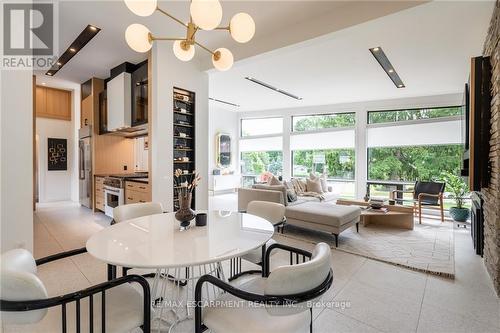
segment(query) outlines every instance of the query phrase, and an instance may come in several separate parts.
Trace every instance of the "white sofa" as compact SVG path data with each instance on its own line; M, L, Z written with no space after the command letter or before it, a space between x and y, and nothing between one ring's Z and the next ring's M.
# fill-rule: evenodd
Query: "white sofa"
M325 200L321 201L315 197L311 197L299 196L297 200L293 202L287 202L286 188L281 185L254 185L254 188L242 188L238 189L238 211L246 211L249 202L254 201L267 201L280 203L286 206L285 211L286 223L319 231L328 232L334 235L336 246L338 246L338 238L339 234L354 225L359 232L359 224L361 211L359 207L336 205L337 196L331 192L324 193Z

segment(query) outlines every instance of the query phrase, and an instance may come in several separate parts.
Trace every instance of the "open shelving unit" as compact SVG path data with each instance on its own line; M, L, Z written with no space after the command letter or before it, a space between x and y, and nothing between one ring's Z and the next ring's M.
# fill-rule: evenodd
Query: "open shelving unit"
M173 172L177 169L186 170L186 176L192 176L195 169L195 93L181 88L173 87L173 155L174 159L173 164ZM179 205L177 189L174 182L174 201L173 206L175 211L179 209ZM193 191L192 202L192 209L195 209L195 194Z

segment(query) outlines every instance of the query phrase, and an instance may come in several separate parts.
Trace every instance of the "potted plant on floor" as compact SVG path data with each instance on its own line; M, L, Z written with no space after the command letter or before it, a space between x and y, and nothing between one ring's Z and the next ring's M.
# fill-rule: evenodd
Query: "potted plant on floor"
M449 213L453 220L457 222L465 222L469 216L470 212L469 209L464 207L465 196L469 193L467 184L463 180L461 177L454 174L450 172L442 172L442 179L446 184L446 190L451 192L450 198L454 199L456 206L449 208Z

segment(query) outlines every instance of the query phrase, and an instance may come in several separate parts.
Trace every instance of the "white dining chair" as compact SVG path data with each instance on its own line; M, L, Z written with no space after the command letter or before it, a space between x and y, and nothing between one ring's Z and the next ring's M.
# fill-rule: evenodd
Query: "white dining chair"
M266 263L265 268L269 266L270 253L278 249L290 252L291 264L278 267L270 272L267 268L263 277L255 277L237 287L233 286L214 276L204 275L198 280L195 291L195 332L200 333L207 329L220 333L230 332L249 333L253 332L268 333L282 332L293 333L312 331L312 303L327 291L331 287L333 280L333 272L330 265L331 256L330 247L324 243L318 243L312 253L299 249L280 244L273 244L267 249L265 259ZM225 291L220 297L209 303L203 302L202 295L203 288L208 288L209 283Z
M279 203L264 201L250 201L247 207L246 213L254 215L265 219L271 223L276 228L283 228L286 221L285 214L285 206ZM271 238L263 247L253 250L240 258L257 265L263 267L263 258L266 248L277 242ZM249 274L262 273L258 270L251 270L241 271L241 262L235 259L230 262L230 281L234 280L243 275Z
M140 276L132 275L107 282L64 295L49 297L44 284L37 275L37 262L39 265L86 252L84 248L54 255L35 261L31 253L24 249L16 249L8 251L1 256L0 285L0 307L2 320L4 325L22 325L22 327L15 327L16 331L35 332L53 332L57 331L66 332L89 332L92 326L94 332L101 332L104 325L106 332L127 332L141 327L144 332L150 332L150 314L151 302L148 282ZM40 323L46 316L49 308L61 306L61 320L55 323L51 321ZM142 293L132 286L132 281L140 284L142 288Z
M144 203L137 203L121 205L118 206L113 209L113 215L114 223L119 223L123 221L150 215L158 214L162 214L164 211L161 203L149 202ZM125 276L131 268L129 267L122 267L122 275ZM143 276L149 278L154 276L153 272L148 274L144 274ZM112 267L113 271L116 268Z
M163 208L161 203L149 202L144 203L136 203L116 206L113 210L113 218L115 223L119 223L123 221L144 216L150 215L159 214L163 213Z

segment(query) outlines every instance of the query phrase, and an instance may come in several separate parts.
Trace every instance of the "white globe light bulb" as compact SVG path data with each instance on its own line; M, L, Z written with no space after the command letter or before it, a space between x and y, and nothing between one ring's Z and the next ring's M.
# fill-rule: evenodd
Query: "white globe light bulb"
M141 24L131 24L126 30L125 34L125 38L127 43L134 51L142 53L146 52L150 50L153 44L149 40L149 36L150 32L148 28Z
M225 48L219 48L214 51L214 55L212 55L212 61L215 68L221 71L226 71L230 69L232 67L234 60L232 53L227 49Z
M179 60L184 61L189 61L194 57L195 53L195 48L193 45L185 44L185 41L177 40L173 43L173 50L174 54Z
M255 33L255 23L252 17L248 14L242 12L234 15L230 21L230 25L229 26L231 35L234 40L240 43L245 43L251 40Z
M204 30L212 30L216 28L220 23L222 18L222 8L220 2L217 0L192 0L190 7L190 13L194 23L199 27Z
M149 16L153 14L157 7L157 0L125 0L125 3L129 10L135 14L139 16L143 16L144 17Z

